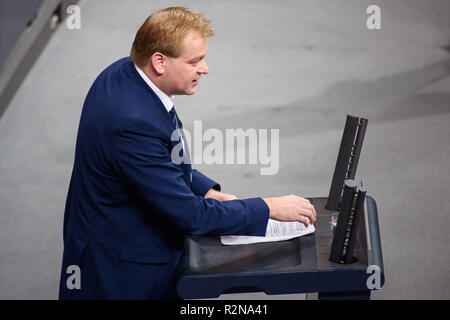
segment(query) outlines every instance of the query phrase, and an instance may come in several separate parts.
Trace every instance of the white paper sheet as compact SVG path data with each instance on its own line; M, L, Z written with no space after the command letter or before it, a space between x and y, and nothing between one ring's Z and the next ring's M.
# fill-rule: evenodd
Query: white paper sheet
M266 232L266 236L237 236L233 235L229 236L221 236L221 243L224 245L234 245L255 243L264 242L268 242L281 241L288 240L293 238L298 237L315 232L315 228L313 224L311 224L307 227L303 224L299 222L285 222L269 219L267 226Z

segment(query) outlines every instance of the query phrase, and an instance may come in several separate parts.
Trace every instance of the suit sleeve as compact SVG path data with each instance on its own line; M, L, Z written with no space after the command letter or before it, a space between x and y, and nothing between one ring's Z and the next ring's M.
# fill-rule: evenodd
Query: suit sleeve
M174 224L188 234L195 235L238 235L242 234L264 236L269 216L269 208L261 198L254 198L221 202L214 199L206 199L194 193L184 180L182 169L173 163L170 156L169 147L169 142L164 131L152 123L141 120L136 120L131 122L124 128L116 133L114 148L114 166L118 174L130 189L134 193L145 201L149 207L148 215L156 214L161 215L170 223ZM208 185L207 178L196 173L196 193L201 194Z
M221 191L221 185L204 175L200 172L194 169L192 171L192 189L193 193L199 196L203 196L212 188L218 191Z

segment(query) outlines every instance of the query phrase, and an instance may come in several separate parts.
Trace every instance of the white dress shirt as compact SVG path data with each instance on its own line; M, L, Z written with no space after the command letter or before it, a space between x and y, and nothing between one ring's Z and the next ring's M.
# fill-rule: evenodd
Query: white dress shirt
M173 96L169 97L156 86L147 76L143 71L141 68L139 68L135 63L134 65L137 71L143 79L156 94L158 96L168 112L172 109L174 105L173 101L174 97ZM182 141L183 152L185 152L185 143L182 135L180 132L181 143ZM192 179L192 173L191 175L191 181ZM177 123L177 127L178 129L178 125Z
M157 95L167 110L167 112L171 112L170 111L174 105L173 100L173 96L169 97L156 86L147 76L143 71L143 70L139 68L135 63L134 65L135 67L138 72L143 79Z

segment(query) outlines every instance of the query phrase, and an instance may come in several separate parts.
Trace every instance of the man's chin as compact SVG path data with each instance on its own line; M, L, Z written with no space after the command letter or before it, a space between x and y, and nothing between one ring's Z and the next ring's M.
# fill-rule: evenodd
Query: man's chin
M179 95L194 95L192 94L196 93L196 88L194 88L187 90L178 92L171 95L174 95L172 96Z
M192 88L189 90L185 91L185 94L188 95L194 95L192 94L196 93L196 88L194 88L196 87Z

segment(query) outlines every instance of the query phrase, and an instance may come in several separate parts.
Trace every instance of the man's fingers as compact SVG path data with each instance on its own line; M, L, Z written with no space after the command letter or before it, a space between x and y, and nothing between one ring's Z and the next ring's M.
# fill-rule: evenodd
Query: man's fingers
M315 207L311 204L307 207L311 209L314 217L316 220L317 215L315 209Z
M302 210L300 212L301 215L307 217L310 221L314 223L316 220L316 216L315 218L314 212L312 208L302 208Z
M298 197L299 202L299 206L303 208L306 208L311 210L315 221L316 213L315 209L314 207L309 200L302 198Z
M292 194L287 196L263 199L269 207L269 217L276 220L283 221L299 221L303 223L307 226L311 223L315 223L316 219L316 212L314 207L308 199L297 196Z
M311 204L304 204L300 209L300 214L303 215L307 216L310 220L310 221L315 222L316 220L316 214L314 206Z
M303 216L300 216L299 221L299 222L303 223L307 228L309 225L310 221L307 217Z

